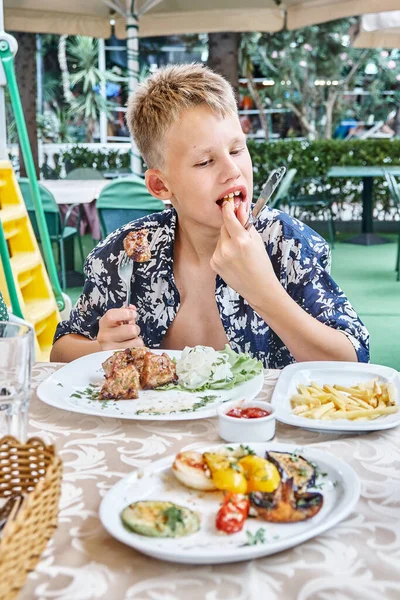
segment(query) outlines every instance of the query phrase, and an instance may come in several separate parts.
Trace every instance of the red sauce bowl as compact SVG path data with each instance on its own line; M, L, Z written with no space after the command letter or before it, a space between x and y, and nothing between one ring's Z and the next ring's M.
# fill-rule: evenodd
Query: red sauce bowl
M217 410L218 416L219 434L222 439L229 442L261 442L271 440L275 434L275 411L273 406L269 403L258 400L244 400L240 401L234 400L220 405Z

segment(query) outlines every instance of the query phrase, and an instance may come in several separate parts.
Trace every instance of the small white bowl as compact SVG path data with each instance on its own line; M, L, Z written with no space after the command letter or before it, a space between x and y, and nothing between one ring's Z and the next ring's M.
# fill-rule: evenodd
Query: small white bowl
M217 410L218 416L219 434L222 439L229 442L262 442L270 440L275 436L275 409L271 404L257 400L244 400L240 401L234 400L235 401L226 402L220 405ZM232 417L227 414L232 408L240 408L255 407L263 409L271 413L268 416L250 419Z

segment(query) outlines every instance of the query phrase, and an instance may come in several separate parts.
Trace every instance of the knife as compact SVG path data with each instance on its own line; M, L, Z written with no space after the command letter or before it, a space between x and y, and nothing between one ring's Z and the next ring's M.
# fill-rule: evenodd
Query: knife
M249 230L252 226L263 208L281 182L286 172L286 167L282 166L272 171L263 187L260 195L253 208L245 225L244 226L246 230Z

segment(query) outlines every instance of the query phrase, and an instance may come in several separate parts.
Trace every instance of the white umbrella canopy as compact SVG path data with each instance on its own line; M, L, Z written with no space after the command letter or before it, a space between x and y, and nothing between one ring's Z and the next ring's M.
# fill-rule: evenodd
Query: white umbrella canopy
M126 37L130 93L136 89L139 71L138 50L138 37L225 31L252 31L275 32L284 28L293 29L341 18L369 13L376 11L389 11L398 8L398 0L245 0L158 0L0 0L0 13L4 2L5 28L10 31L79 35L103 38L108 38L111 32L110 20L115 21L115 32L118 38ZM134 172L140 173L141 163L137 150L133 144L132 168ZM0 118L3 111L0 91Z
M110 18L114 18L117 37L126 37L126 15L132 14L133 9L140 20L139 36L144 37L150 36L225 31L279 31L285 27L292 29L345 17L370 13L377 10L388 11L398 8L398 0L287 0L282 2L277 0L198 0L107 0L28 0L4 0L5 12L5 25L8 30L77 35L108 38L110 33Z
M359 31L355 38L353 45L359 48L400 48L400 10L387 12L370 14L362 16Z

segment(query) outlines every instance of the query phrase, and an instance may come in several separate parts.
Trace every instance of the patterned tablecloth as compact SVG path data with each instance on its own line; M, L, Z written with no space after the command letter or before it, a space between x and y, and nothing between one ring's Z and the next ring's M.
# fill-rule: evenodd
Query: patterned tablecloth
M359 435L325 435L278 424L275 441L317 446L345 460L355 469L361 480L361 498L355 510L348 519L324 534L290 550L268 557L241 563L212 566L188 566L162 562L140 554L110 537L99 522L98 511L102 497L125 474L197 441L219 442L216 419L175 422L139 422L89 416L55 409L43 404L34 396L31 404L30 433L55 444L64 464L64 476L58 529L20 595L20 600L90 600L262 600L384 600L400 598L400 455L398 430ZM61 365L37 364L33 373L35 387ZM265 371L265 382L260 398L270 399L279 371Z

